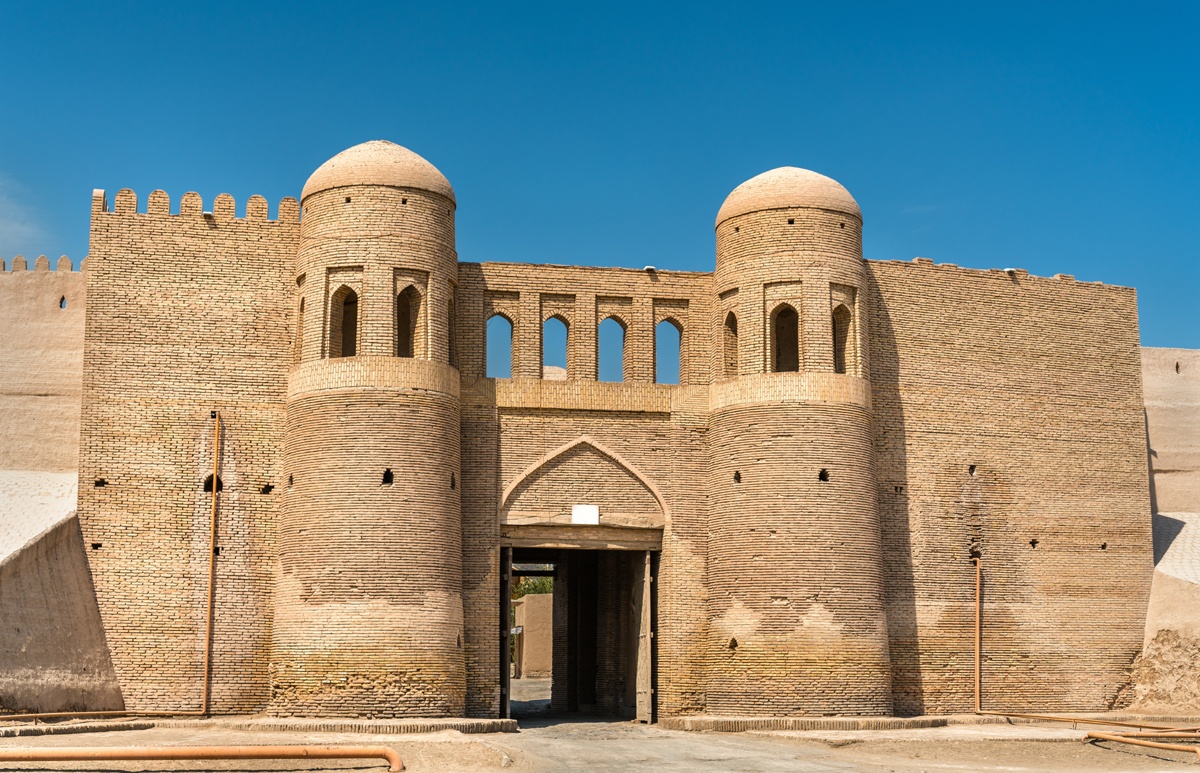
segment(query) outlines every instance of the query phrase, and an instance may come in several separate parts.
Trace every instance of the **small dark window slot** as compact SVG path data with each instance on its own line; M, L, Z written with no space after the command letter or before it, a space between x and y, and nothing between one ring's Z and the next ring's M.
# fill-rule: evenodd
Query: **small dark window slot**
M213 552L215 556L220 556L221 552L221 547L217 546L213 547Z
M273 491L274 487L272 484L266 484L260 488L260 493L265 495L269 494Z
M740 471L735 471L733 475L733 482L736 484L740 484L742 481L742 477Z
M94 487L103 487L107 485L107 480L103 478L99 478L94 481Z
M820 469L818 475L818 480L821 482L829 482L830 478L829 470L825 469Z
M213 477L211 474L204 479L203 489L205 493L213 493ZM216 491L219 492L223 491L223 482L219 476L216 477Z
M387 485L389 486L394 484L394 476L393 472L390 468L386 468L382 476L382 481L381 485Z
M102 547L102 543L98 542L93 542L90 546L92 551L99 551Z
M450 490L456 490L456 477L454 473L451 473L450 478Z

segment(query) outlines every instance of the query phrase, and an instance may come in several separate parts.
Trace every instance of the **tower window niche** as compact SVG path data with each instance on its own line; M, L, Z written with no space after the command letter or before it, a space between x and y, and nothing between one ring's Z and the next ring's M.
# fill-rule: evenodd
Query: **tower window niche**
M330 303L329 357L334 358L356 356L357 350L358 305L358 295L353 289L343 286L334 295Z
M840 304L833 310L832 317L833 351L834 369L836 373L843 374L847 372L847 354L852 324L852 316L848 308L844 304Z
M726 314L723 326L723 369L725 377L737 376L738 368L738 319L732 310Z
M397 295L396 304L397 348L397 356L405 358L412 358L417 356L417 341L418 323L420 315L421 297L415 286L410 285Z
M771 320L772 356L772 368L774 372L799 372L799 317L797 311L789 304L782 304L773 312Z

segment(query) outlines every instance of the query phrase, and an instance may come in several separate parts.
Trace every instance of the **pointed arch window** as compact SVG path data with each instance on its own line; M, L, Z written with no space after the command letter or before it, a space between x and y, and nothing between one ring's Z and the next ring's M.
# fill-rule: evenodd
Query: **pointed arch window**
M343 286L334 295L330 303L329 354L330 358L351 357L356 356L359 310L358 294L351 288Z
M568 354L569 324L563 317L556 315L549 318L543 323L542 340L542 378L550 380L566 380L568 371Z
M799 316L795 308L788 304L780 304L771 315L771 324L772 372L799 372Z
M396 301L397 351L397 356L405 358L412 358L417 356L417 345L421 307L421 297L419 292L414 286L410 285L397 295Z
M844 304L839 304L832 313L833 354L834 368L835 373L848 373L848 355L852 356L851 337L853 318L851 312Z
M609 316L600 323L598 330L597 338L598 354L598 381L619 382L624 381L626 336L626 326L620 319L614 316Z
M305 299L301 298L299 302L297 318L297 322L294 357L295 361L299 362L303 355L303 344L305 320L304 321L305 303Z
M660 384L681 384L682 362L682 327L676 320L670 318L660 321L655 327L655 354L656 358L655 381Z
M737 376L738 370L738 321L735 312L731 311L726 314L723 326L723 374L727 377Z
M512 378L512 360L513 326L511 320L503 314L496 314L489 318L486 324L486 376L490 378Z

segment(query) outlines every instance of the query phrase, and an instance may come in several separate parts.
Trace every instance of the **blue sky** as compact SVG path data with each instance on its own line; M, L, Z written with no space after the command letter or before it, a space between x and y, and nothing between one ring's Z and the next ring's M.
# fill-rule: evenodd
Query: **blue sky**
M0 105L0 255L86 255L90 191L131 187L143 198L153 189L237 197L297 195L309 172L341 148L380 137L407 145L438 165L457 189L460 259L712 270L714 213L733 186L773 166L801 165L839 179L865 211L865 256L874 259L928 258L973 267L1022 267L1039 276L1061 273L1139 288L1143 344L1200 348L1200 128L1200 3L1006 3L990 9L976 4L529 4L455 5L439 3L131 3L0 4Z

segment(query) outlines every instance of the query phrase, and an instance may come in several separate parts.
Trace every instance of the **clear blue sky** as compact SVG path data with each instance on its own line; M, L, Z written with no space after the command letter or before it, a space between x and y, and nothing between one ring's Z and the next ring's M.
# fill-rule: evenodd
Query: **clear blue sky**
M706 5L357 3L73 3L0 4L0 256L86 254L91 189L185 192L265 195L271 202L298 193L309 172L339 150L367 139L388 138L422 153L445 173L457 190L460 259L712 270L714 216L726 193L752 175L783 164L810 168L838 179L855 195L865 214L865 253L871 259L926 257L972 267L1020 267L1042 276L1059 272L1138 288L1144 345L1200 347L1200 3L1002 3L989 10L972 3Z

